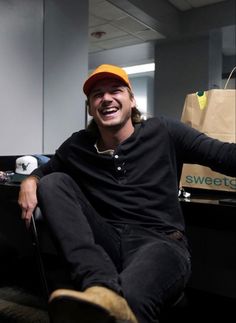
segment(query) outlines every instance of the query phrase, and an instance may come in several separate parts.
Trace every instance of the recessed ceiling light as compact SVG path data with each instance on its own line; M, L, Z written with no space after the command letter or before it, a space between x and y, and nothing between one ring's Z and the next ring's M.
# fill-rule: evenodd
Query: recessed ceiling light
M155 63L147 63L149 64L135 65L136 66L123 67L123 68L126 72L126 73L130 75L131 74L135 74L148 72L155 71Z

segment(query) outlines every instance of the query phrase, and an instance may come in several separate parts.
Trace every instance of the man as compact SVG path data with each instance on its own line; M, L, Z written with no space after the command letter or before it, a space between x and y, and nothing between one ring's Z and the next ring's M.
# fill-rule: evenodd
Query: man
M127 74L120 67L109 65L100 65L86 80L83 89L88 99L89 114L94 118L88 128L75 133L61 145L49 162L35 170L21 185L19 203L22 208L22 218L29 223L34 207L39 204L46 222L58 247L70 269L74 290L64 289L55 290L51 295L49 301L49 310L53 322L103 322L152 323L157 322L163 305L176 300L185 287L191 272L190 256L187 243L183 217L178 199L178 186L183 162L203 164L231 176L236 176L236 145L222 142L212 139L180 122L163 118L151 118L146 121L141 120Z

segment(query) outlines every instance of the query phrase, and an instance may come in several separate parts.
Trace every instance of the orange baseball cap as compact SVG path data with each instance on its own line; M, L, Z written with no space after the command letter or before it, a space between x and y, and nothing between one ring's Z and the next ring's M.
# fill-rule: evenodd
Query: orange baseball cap
M131 89L131 85L127 74L124 69L120 67L112 65L102 64L103 65L98 66L88 78L85 82L83 88L84 93L85 93L87 97L89 94L96 82L102 79L107 78L112 78L120 80L123 82Z

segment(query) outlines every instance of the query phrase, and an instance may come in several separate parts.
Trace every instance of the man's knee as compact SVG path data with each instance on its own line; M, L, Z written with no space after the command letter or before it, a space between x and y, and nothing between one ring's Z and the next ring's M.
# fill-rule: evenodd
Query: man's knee
M55 189L58 185L61 186L61 184L73 181L71 177L68 175L64 173L59 172L56 172L49 174L41 178L38 185L38 189L39 191L43 189Z
M69 188L73 187L74 183L73 179L68 175L64 173L56 172L49 174L41 178L39 182L37 192L38 200L41 201L46 199L46 200L50 199L51 196L56 196L60 191L67 190L66 188L71 187Z

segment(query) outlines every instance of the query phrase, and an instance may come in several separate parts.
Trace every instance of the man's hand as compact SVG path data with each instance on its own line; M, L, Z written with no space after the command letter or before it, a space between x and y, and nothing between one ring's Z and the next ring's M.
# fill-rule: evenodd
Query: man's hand
M22 210L22 218L25 222L27 227L29 227L32 215L34 210L37 205L37 193L36 195L38 181L39 181L36 177L32 176L27 177L24 181L22 181L19 194L18 203L20 206Z

